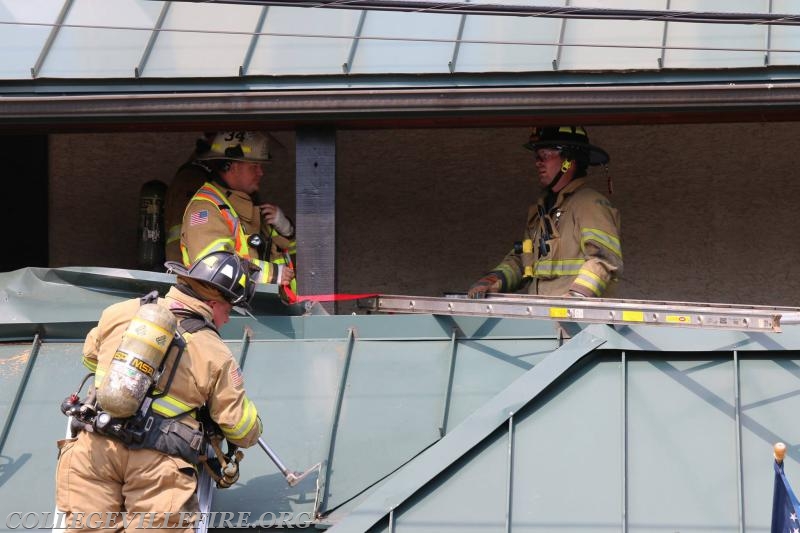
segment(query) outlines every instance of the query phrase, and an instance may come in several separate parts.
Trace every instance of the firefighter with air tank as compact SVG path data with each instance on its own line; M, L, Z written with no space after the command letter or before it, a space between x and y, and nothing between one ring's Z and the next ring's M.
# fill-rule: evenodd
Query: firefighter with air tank
M199 258L188 269L177 263L167 263L167 267L177 274L177 282L162 299L154 292L146 297L114 304L104 311L97 326L88 333L83 350L83 363L89 370L90 389L85 401L79 398L82 387L63 402L61 411L72 417L72 437L58 442L59 456L56 477L56 507L66 514L66 524L73 523L73 516L101 513L104 518L120 512L111 529L117 531L123 530L123 514L149 514L148 529L192 532L199 506L196 494L197 476L209 438L216 443L223 438L235 446L248 447L257 443L263 429L256 407L245 392L241 370L216 329L227 323L232 308L247 309L255 291L259 268L229 251L216 251ZM229 448L227 456L215 445L218 487L230 486L236 480L241 453ZM135 523L125 529L136 529L142 525ZM221 435L210 435L216 427Z

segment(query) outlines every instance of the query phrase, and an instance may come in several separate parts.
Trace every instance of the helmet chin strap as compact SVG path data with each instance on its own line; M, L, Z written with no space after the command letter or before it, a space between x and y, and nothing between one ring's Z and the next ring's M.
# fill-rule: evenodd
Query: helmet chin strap
M545 188L549 190L553 190L553 188L559 181L563 176L572 166L572 160L564 160L559 170L550 182Z

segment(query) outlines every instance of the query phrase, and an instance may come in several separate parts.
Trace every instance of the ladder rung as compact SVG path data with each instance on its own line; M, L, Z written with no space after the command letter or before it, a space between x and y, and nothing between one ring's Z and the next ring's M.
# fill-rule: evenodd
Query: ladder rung
M800 323L800 308L756 306L740 306L728 304L707 304L687 302L664 302L641 300L588 299L498 294L490 294L484 299L468 299L463 296L437 297L393 295L382 295L369 299L366 306L376 311L390 313L424 313L428 314L547 319L559 321L616 324L648 324L669 326L748 331L780 331L782 317L786 316L786 323Z

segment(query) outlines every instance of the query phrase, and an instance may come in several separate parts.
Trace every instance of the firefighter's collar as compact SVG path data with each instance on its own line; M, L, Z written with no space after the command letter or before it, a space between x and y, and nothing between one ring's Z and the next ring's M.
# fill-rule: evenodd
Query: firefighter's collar
M586 183L586 178L575 178L568 183L565 187L558 192L558 198L556 204L559 204L564 197L568 196L574 192L580 187Z
M565 199L586 183L586 178L576 178L569 182L562 190L558 192L556 200L552 207L554 208L562 205ZM546 193L539 198L538 204L544 207L547 196Z
M214 315L213 314L212 309L202 301L180 290L176 287L171 287L165 297L176 301L176 303L193 312L200 315L211 323Z

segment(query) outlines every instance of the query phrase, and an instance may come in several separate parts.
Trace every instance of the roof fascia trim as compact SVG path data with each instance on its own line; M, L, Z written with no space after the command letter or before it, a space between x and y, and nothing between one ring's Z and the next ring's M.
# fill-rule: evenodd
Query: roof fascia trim
M558 113L615 114L641 116L645 114L718 113L777 110L800 110L800 82L780 83L736 83L630 86L394 89L368 90L257 91L248 92L127 94L3 97L0 109L0 126L34 122L91 124L110 121L157 122L196 120L325 121L350 120L354 121L381 118L463 117L480 115L549 116Z

